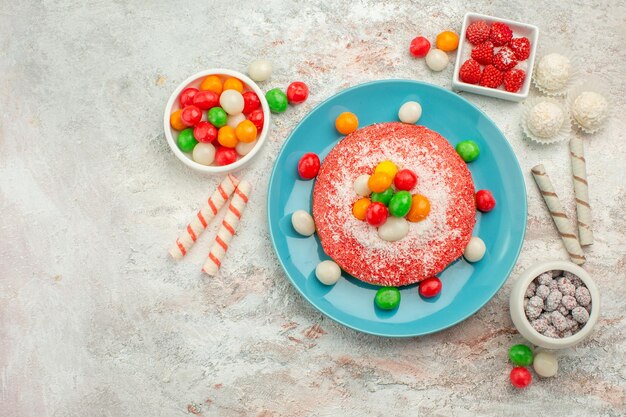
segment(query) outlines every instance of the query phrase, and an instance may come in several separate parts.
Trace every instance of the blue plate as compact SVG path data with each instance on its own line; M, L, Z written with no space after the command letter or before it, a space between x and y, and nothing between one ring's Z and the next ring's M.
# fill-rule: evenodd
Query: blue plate
M395 337L417 336L439 331L460 322L473 314L488 302L505 282L517 259L523 242L527 213L526 190L519 164L509 143L493 122L475 106L452 92L430 84L407 80L383 80L360 85L346 90L321 103L298 124L284 144L274 165L268 191L268 218L271 237L278 258L291 282L312 305L332 319L356 330L376 335ZM404 102L413 100L422 104L423 113L419 123L443 135L453 146L461 140L471 139L477 142L481 150L481 156L469 166L477 189L490 189L497 202L496 208L488 214L478 214L473 233L484 240L488 251L481 262L471 264L460 258L439 275L443 283L441 295L429 300L419 297L417 284L401 288L402 301L396 311L382 311L374 306L374 297L378 287L364 283L346 274L333 286L325 286L316 279L314 269L321 260L328 259L316 235L309 237L301 237L292 229L290 215L301 208L311 213L313 181L301 181L297 174L297 163L305 152L315 152L322 160L342 137L334 128L335 117L346 110L358 115L360 127L381 122L397 121L397 111Z

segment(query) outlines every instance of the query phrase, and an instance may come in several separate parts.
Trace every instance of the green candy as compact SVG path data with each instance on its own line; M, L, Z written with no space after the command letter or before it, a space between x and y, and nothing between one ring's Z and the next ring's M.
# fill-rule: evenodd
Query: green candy
M518 344L511 347L509 351L509 358L512 363L518 366L530 366L533 362L533 353L531 349L527 346L523 344Z
M188 128L181 131L178 136L177 141L178 147L184 152L192 152L197 143L198 143L193 134L193 128Z
M401 299L401 295L399 290L395 287L381 287L377 292L375 296L375 303L378 308L385 310L392 310L398 307Z
M393 190L391 187L386 190L380 193L373 192L371 195L371 201L374 202L379 202L385 205L386 206L388 206L390 201L392 198L394 194Z
M208 121L216 127L216 128L220 128L227 124L228 117L226 112L220 107L212 107L208 112Z
M388 206L391 215L395 217L404 217L410 210L412 203L412 198L411 194L407 191L399 191L394 194L390 201Z
M465 162L471 162L477 159L480 154L480 150L476 142L469 140L459 142L456 146L456 151L461 157Z
M286 94L278 88L270 89L266 94L266 99L270 108L271 112L276 113L282 113L287 109L288 105L288 100Z

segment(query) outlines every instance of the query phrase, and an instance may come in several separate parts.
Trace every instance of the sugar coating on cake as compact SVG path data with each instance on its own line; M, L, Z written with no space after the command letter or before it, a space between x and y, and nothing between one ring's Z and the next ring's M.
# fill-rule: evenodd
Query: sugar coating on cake
M324 159L313 190L313 212L318 234L324 250L345 271L357 278L378 285L400 286L417 282L441 272L448 264L460 257L470 238L475 221L474 187L471 175L466 165L446 139L425 127L394 122L377 124L360 129L344 138ZM418 177L418 184L410 193L424 195L430 200L431 211L424 221L409 224L409 231L403 239L393 242L381 239L376 228L354 217L351 210L354 202L360 198L354 191L353 184L360 175L371 174L375 166L382 160L391 160L401 169L406 168L414 171Z
M602 95L595 92L583 92L575 98L572 107L572 114L576 121L584 128L594 130L600 127L605 120L607 116L608 102Z
M535 135L542 138L549 138L555 136L560 131L565 119L564 113L561 107L555 103L544 101L538 103L529 110L527 121L528 129Z
M535 79L538 84L547 90L552 91L562 90L567 84L570 78L571 65L569 58L557 53L552 53L545 56L539 61L535 74Z

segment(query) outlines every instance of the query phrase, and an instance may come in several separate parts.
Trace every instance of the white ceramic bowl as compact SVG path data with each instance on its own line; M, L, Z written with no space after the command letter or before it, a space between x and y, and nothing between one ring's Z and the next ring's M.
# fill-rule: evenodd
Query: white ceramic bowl
M598 319L600 311L600 297L598 288L588 273L580 267L570 262L569 261L549 261L540 263L524 271L514 284L511 292L510 301L510 312L514 325L523 337L535 345L549 349L561 349L573 346L585 339L592 331ZM543 273L551 270L556 270L567 271L579 277L590 291L592 304L589 320L579 331L571 336L563 338L553 338L545 336L536 331L530 324L525 313L523 303L525 293L530 282Z
M214 174L222 174L236 171L251 161L260 150L266 140L270 126L270 114L269 106L263 92L254 81L245 75L239 72L231 70L218 68L219 69L211 69L199 72L191 76L181 83L173 92L168 101L166 106L163 120L165 135L171 149L178 159L191 168L200 172ZM255 92L259 98L264 115L264 122L262 130L253 149L246 155L231 164L223 166L211 166L203 165L193 161L191 155L180 150L177 144L176 135L179 133L170 126L170 117L171 113L179 109L180 105L178 98L181 92L188 87L193 87L198 88L204 78L210 75L219 75L237 78ZM206 120L206 111L203 111L203 120Z
M519 102L527 98L530 88L539 34L539 28L536 26L513 21L501 18L475 13L467 13L464 18L455 64L453 75L452 86L453 90L460 90L482 95L489 96L506 100ZM507 24L513 31L513 37L527 37L531 44L531 50L528 59L519 64L520 67L524 63L526 75L523 86L518 93L512 93L502 89L495 89L472 84L465 83L459 79L459 71L461 66L470 56L472 46L467 40L465 35L467 27L472 23L479 20L483 20L489 24L496 22L501 22Z

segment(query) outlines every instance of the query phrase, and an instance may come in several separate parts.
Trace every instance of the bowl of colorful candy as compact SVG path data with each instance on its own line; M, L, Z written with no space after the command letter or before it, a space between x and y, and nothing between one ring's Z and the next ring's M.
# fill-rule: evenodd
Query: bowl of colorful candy
M225 173L235 171L249 162L258 152L264 143L268 134L270 123L270 110L266 99L261 89L247 76L236 71L225 69L210 69L195 74L184 81L174 90L167 103L163 120L166 139L174 154L186 165L198 171L208 173Z
M561 349L573 346L590 335L599 316L600 304L599 290L589 274L580 267L570 262L562 261L549 261L538 264L522 273L512 288L510 302L510 313L515 326L522 336L535 345L550 349Z

